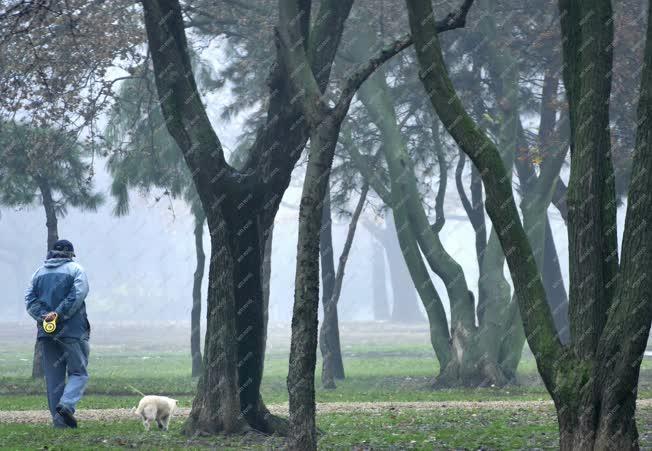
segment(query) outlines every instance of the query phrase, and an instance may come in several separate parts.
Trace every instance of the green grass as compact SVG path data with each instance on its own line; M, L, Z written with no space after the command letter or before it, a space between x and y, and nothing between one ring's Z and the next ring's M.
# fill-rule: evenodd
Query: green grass
M538 381L535 364L531 357L525 357L518 368L523 385L502 389L490 388L434 390L429 386L439 368L428 346L400 345L392 347L387 345L375 346L345 346L344 353L346 379L337 383L337 390L325 390L321 388L318 363L316 382L316 398L318 402L428 401L501 400L534 400L549 399L549 395ZM190 360L186 352L150 352L143 355L142 351L118 353L99 349L91 352L89 368L91 376L88 387L80 408L132 407L139 399L129 385L148 394L163 394L179 398L181 406L189 406L197 383L189 374ZM0 360L3 364L0 376L0 410L25 410L45 408L44 382L30 379L31 361L29 352L0 352ZM263 397L268 404L287 403L287 354L270 352L267 356L262 391ZM639 398L652 398L652 370L643 369ZM144 364L150 376L145 377Z
M553 408L531 410L525 409L479 410L443 409L435 411L418 411L409 410L362 413L332 414L318 415L318 427L323 431L319 443L320 449L448 449L452 448L479 449L554 449L558 447L558 436L556 420ZM156 431L144 432L139 421L120 421L108 423L94 422L83 422L78 430L55 430L45 425L0 425L0 448L17 450L32 449L61 449L72 450L110 448L169 449L203 449L207 448L230 449L267 449L281 446L283 442L279 437L254 434L231 437L186 437L181 434L182 421L173 419L169 433ZM646 408L638 412L639 429L641 433L641 448L652 447L652 437L649 432L652 425L652 409Z
M541 409L463 410L459 409L415 410L319 414L317 423L324 433L319 440L322 449L423 449L456 448L479 449L557 448L558 444L557 422L551 407ZM548 400L549 396L539 381L534 360L526 356L519 367L521 385L502 389L492 388L433 390L430 385L438 369L432 350L425 344L368 344L343 347L347 380L337 381L337 390L323 390L320 383L320 361L317 368L316 387L317 402L538 400ZM167 434L156 431L145 433L137 420L109 422L87 421L77 430L56 431L47 425L0 424L0 449L86 449L117 448L166 449L234 449L251 448L266 449L282 446L282 438L255 434L233 437L186 437L181 434L182 419L176 418ZM121 353L110 347L95 346L91 352L89 368L91 376L87 392L78 409L130 408L136 405L140 397L130 390L131 385L146 393L175 396L182 407L190 407L196 382L189 374L190 360L187 351L136 348ZM14 347L0 351L0 410L46 410L43 381L31 380L31 349ZM287 403L286 383L288 360L287 351L272 347L266 358L262 395L267 404ZM652 447L652 408L637 410L642 447ZM652 398L652 364L644 359L638 398Z
M431 350L424 346L364 347L346 347L344 352L346 379L337 383L337 390L325 390L321 388L318 363L316 394L318 402L399 401L425 401L513 399L526 400L549 399L545 389L540 385L513 387L509 389L470 389L432 390L430 386L438 367ZM189 406L197 383L189 375L190 359L184 352L149 353L144 361L141 354L100 352L92 352L89 367L91 376L81 408L132 407L140 397L134 394L129 385L149 394L163 394L178 397L181 406ZM3 368L0 378L0 410L25 410L46 408L43 381L30 379L31 364L28 353L16 353L2 352L0 358L11 363ZM287 402L287 354L271 353L266 358L262 395L266 402L270 404ZM536 377L535 369L528 361L524 360L522 373L525 379ZM145 363L151 376L145 378L143 367Z

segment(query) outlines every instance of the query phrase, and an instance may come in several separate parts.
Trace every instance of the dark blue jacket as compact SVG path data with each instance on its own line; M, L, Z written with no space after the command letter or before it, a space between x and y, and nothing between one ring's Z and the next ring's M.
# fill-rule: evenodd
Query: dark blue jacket
M81 339L88 338L90 333L90 326L86 315L85 300L89 290L87 278L83 268L70 258L49 258L34 274L25 298L27 312L37 321L38 338L50 337L73 338ZM55 311L58 315L56 330L50 334L45 332L42 328L43 317L50 311Z

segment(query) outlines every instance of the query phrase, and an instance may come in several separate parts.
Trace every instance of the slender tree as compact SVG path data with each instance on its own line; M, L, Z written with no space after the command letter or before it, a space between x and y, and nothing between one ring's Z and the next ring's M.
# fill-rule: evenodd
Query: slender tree
M321 328L319 332L319 342L323 360L322 365L322 383L324 388L331 389L336 388L334 379L344 379L344 371L339 340L339 333L335 334L331 329L337 327L337 323L330 318L336 317L337 311L337 306L340 298L343 280L346 266L360 216L363 210L367 197L368 189L368 185L364 184L357 204L351 218L345 242L338 263L337 272L334 276L331 292L331 298L324 304L324 320ZM336 337L337 341L334 341L332 337Z
M75 134L58 129L33 127L22 123L6 122L0 124L0 204L11 207L22 206L30 206L39 201L45 212L47 234L46 251L50 250L59 237L59 219L65 216L71 206L87 211L95 211L104 199L100 193L94 192L92 183L93 169L88 159L90 152L78 142ZM37 339L35 345L32 372L32 378L44 377L40 345Z

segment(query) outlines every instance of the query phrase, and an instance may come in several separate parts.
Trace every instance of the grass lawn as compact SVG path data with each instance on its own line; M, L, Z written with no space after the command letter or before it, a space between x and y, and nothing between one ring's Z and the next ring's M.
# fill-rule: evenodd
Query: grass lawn
M502 389L492 388L431 390L430 385L438 367L431 350L426 347L399 347L353 348L345 351L344 355L347 380L337 381L338 388L334 391L321 389L319 361L317 375L317 402L328 402L496 400L500 399L531 400L549 399L546 390L536 382L536 371L531 361L525 359L520 370L526 385ZM142 354L99 352L92 352L89 367L91 376L85 396L78 408L133 407L141 397L133 393L130 385L147 394L163 394L178 397L181 406L190 406L196 382L189 375L190 359L186 353L177 351ZM26 410L46 408L43 381L30 379L31 361L29 353L15 353L1 352L0 357L11 363L0 373L0 410ZM263 398L270 404L287 402L287 354L271 353L267 356L262 390ZM144 377L145 365L152 376Z
M488 449L555 448L558 443L557 423L552 406L527 409L519 408L465 410L453 407L433 410L386 410L366 412L318 414L318 423L322 432L320 447L324 449L446 449L451 448ZM488 388L433 390L430 385L439 368L426 339L419 343L408 336L407 343L392 338L362 340L347 344L346 335L343 344L346 380L337 381L337 390L323 390L320 383L320 360L317 367L316 394L318 402L538 400L550 399L538 377L534 360L526 354L519 367L519 385L506 388ZM190 407L196 383L190 374L189 352L181 347L113 346L100 343L92 347L89 368L91 376L86 395L78 409L133 408L141 397L130 390L130 385L148 394L164 394L178 398L180 407ZM186 437L181 434L182 418L175 418L168 433L156 431L145 433L137 420L101 421L84 421L78 430L56 431L44 424L0 424L0 449L87 449L110 448L170 449L201 448L236 449L268 449L282 444L282 439L253 433L236 437ZM16 343L0 350L0 410L45 410L44 382L31 380L31 346L27 343ZM287 403L286 383L288 360L287 347L275 345L273 340L266 357L262 394L266 404ZM652 449L652 407L644 407L637 411L642 448ZM652 363L647 358L643 363L638 398L652 398Z
M558 447L558 436L556 418L552 408L533 410L529 409L477 410L443 409L436 411L418 411L408 410L349 414L323 414L318 416L318 427L323 431L319 444L322 449L499 449L554 449ZM29 449L80 449L117 448L164 449L268 449L282 445L283 438L256 434L232 437L187 437L181 434L182 420L173 421L168 433L156 431L145 432L138 421L123 421L107 423L86 421L76 430L55 430L45 425L0 425L0 448L20 450ZM641 448L652 448L652 409L648 408L638 412L639 429L641 433Z

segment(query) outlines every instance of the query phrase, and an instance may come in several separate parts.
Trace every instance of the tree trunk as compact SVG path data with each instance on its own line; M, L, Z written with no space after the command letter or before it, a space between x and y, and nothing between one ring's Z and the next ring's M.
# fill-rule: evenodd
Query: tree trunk
M558 399L556 405L560 435L560 447L561 451L625 450L639 450L638 433L635 418L636 390L621 396L600 395L596 392L590 392L595 387L590 383L578 388L577 383L571 382L566 388L571 388L575 384L575 391L566 393L563 400ZM612 374L605 382L607 387L618 387L622 382ZM582 377L589 376L590 369L585 366Z
M560 266L559 259L547 213L546 216L546 224L542 276L548 302L559 337L562 344L566 344L570 342L570 334L568 310L568 296L565 288Z
M263 293L262 280L265 242L283 193L289 184L292 171L308 138L308 131L300 105L291 101L294 94L288 88L286 67L280 57L270 76L270 92L276 93L270 98L266 126L261 126L243 168L239 170L229 165L199 95L191 66L181 7L178 0L144 0L142 4L148 41L162 113L168 130L183 153L208 220L212 247L209 273L208 318L204 352L204 368L186 427L187 432L231 433L252 427L263 432L287 433L287 422L271 415L262 402L260 390L264 359L266 324L266 299ZM323 3L317 23L310 33L311 68L321 86L327 83L332 63L352 1ZM303 40L306 44L311 14L303 14Z
M393 213L385 215L385 227L382 233L382 242L388 263L390 276L393 302L392 307L391 320L394 322L411 324L424 322L424 318L419 308L419 304L414 283L405 261L397 236L397 230L395 226Z
M319 283L319 243L322 218L323 203L328 187L328 182L340 125L327 118L312 135L307 169L304 182L300 206L295 285L295 299L293 311L291 345L287 383L289 395L289 426L288 449L305 451L316 450L317 442L315 419L315 395L314 378L318 329Z
M340 298L344 275L347 262L360 215L364 207L369 186L365 183L362 188L359 200L353 214L350 222L346 239L339 260L338 267L332 292L332 300L325 305L324 317L327 318L337 311L337 306ZM334 380L335 374L335 363L333 360L335 356L330 351L333 347L329 342L327 337L329 333L325 320L320 332L320 339L325 348L322 350L324 358L323 363L322 380L325 388L335 388ZM340 352L340 363L341 361L341 350ZM339 341L337 344L339 349Z
M42 197L42 201L46 217L47 239L47 251L51 250L58 239L58 221L51 189L49 183L43 177L38 177L37 181ZM42 348L40 342L36 339L34 350L32 372L32 378L36 379L45 377L43 363Z
M185 430L188 434L203 433L234 433L252 428L265 433L287 433L287 422L270 414L259 395L264 363L266 324L266 305L263 290L263 261L265 253L265 237L269 229L246 209L234 207L223 217L216 211L208 220L211 239L211 256L209 268L209 285L207 309L207 324L203 363L204 370L198 384L198 389Z
M320 230L320 244L322 291L323 320L320 332L319 343L322 359L322 384L324 388L331 389L335 388L334 379L344 379L344 371L340 342L337 306L331 307L331 303L336 302L334 298L335 278L335 271L332 238L332 223L330 201L330 194L328 190L324 198L322 213L322 224Z
M190 415L186 425L186 431L189 435L198 433L213 434L220 432L227 433L241 432L249 428L241 413L240 386L238 376L246 373L238 371L239 351L237 319L236 288L233 282L236 278L237 245L230 239L235 233L218 213L214 213L208 219L209 229L211 233L211 256L209 268L209 279L207 309L207 330L204 351L204 369L199 381L197 394L194 399Z
M413 283L416 287L427 314L430 332L431 344L439 362L440 371L447 366L453 357L450 344L451 340L449 333L446 315L442 302L436 290L425 265L414 233L408 222L408 215L404 206L399 205L392 210L394 217L394 222L401 251Z
M272 258L273 240L274 224L273 221L269 228L263 234L263 238L265 242L263 259L262 274L263 298L263 306L264 326L262 354L264 358L266 347L267 333L269 314L269 307L271 288L271 272Z
M376 239L372 239L372 282L373 310L374 320L379 321L388 321L390 317L386 287L386 281L385 258L384 250L381 243Z
M201 303L202 299L201 294L202 282L204 274L205 260L205 255L203 247L203 235L205 218L203 213L195 213L195 225L194 230L196 258L196 269L194 273L193 284L193 300L191 314L191 347L192 369L192 377L197 377L201 374L202 368L202 360L200 343L201 337Z

